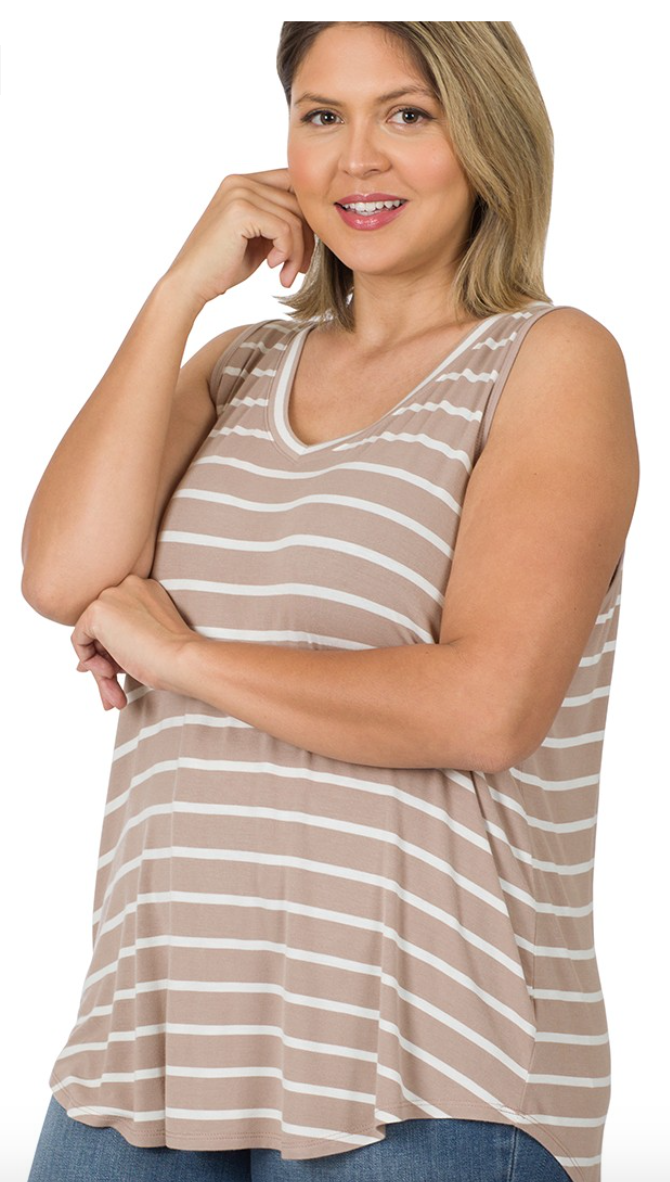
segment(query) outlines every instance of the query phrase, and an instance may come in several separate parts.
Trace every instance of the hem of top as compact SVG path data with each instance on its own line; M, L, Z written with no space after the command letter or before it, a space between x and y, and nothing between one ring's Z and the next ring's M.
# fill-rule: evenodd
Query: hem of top
M306 1138L301 1141L301 1148L294 1148L284 1155L287 1146L284 1138L271 1132L228 1134L170 1134L166 1140L165 1121L143 1122L142 1130L130 1119L112 1115L112 1119L98 1112L85 1113L86 1105L79 1104L53 1072L49 1082L53 1098L68 1113L61 1095L72 1102L72 1106L85 1111L79 1116L70 1118L94 1128L114 1128L130 1144L137 1148L166 1147L185 1150L203 1149L221 1151L249 1148L270 1148L279 1150L283 1160L311 1160L313 1149L331 1149L334 1144L345 1147L319 1156L332 1156L361 1147L348 1145L337 1138L343 1134L370 1137L373 1143L386 1139L386 1133L379 1127L409 1119L441 1119L430 1115L417 1115L418 1104L409 1100L394 1106L393 1115L399 1117L395 1122L379 1118L362 1126L341 1131L330 1137ZM488 1121L518 1128L532 1136L528 1129L542 1129L544 1140L535 1137L557 1160L569 1175L571 1182L587 1182L586 1174L551 1129L529 1114L520 1112L508 1105L500 1108L475 1102L454 1102L447 1097L429 1102L437 1107L443 1104L449 1107L449 1116L442 1119L464 1119ZM516 1124L512 1117L517 1116L523 1124ZM195 1140L209 1144L192 1145ZM410 1110L410 1116L397 1115ZM84 1119L84 1114L93 1119Z

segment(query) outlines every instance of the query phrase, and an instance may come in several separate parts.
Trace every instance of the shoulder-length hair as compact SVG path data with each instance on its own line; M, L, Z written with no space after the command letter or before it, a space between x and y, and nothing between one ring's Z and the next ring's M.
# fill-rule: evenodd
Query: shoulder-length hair
M511 22L356 22L385 29L390 37L400 38L417 69L435 93L445 115L452 146L476 195L469 233L453 283L452 293L457 319L483 318L498 312L517 310L530 302L549 299L544 289L543 263L550 212L553 174L553 136L550 121L527 53ZM299 291L276 299L294 310L289 315L298 321L335 319L347 332L353 330L354 318L349 299L353 291L353 272L317 237L311 263ZM295 73L319 33L339 22L293 22L283 22L276 60L277 70L289 107Z

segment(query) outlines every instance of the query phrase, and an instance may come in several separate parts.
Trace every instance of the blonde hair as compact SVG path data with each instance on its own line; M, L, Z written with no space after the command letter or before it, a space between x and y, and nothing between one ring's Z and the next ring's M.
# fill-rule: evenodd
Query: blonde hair
M484 318L497 312L517 310L532 301L549 299L544 289L543 262L550 214L553 173L553 136L550 121L527 53L511 22L354 22L379 28L403 42L416 68L436 94L446 115L451 144L476 195L468 239L451 288L457 318ZM353 272L317 237L309 269L299 291L276 299L294 310L288 314L297 321L334 319L348 332L354 328L354 318L349 299L353 291ZM276 60L277 70L289 107L294 76L318 34L336 24L353 22L294 22L283 22Z

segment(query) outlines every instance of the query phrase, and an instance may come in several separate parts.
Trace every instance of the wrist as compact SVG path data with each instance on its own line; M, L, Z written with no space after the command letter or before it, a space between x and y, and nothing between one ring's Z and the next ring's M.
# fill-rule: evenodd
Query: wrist
M180 312L193 323L206 304L205 300L190 287L185 277L175 270L168 269L160 278L153 288L152 296L159 301Z
M205 668L209 650L215 642L192 631L189 633L175 636L166 649L158 688L188 697L204 699L206 675Z

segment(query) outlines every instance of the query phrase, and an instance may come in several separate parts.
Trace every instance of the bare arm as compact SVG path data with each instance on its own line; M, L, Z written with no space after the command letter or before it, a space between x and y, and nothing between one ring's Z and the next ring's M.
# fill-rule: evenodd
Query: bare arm
M106 587L119 584L130 572L148 576L153 558L156 531L170 493L216 418L207 380L216 359L241 328L237 326L217 336L179 368L187 339L201 306L173 282L162 279L151 292L108 369L59 444L43 476L30 505L23 536L23 595L39 613L65 624L74 623L86 606Z

